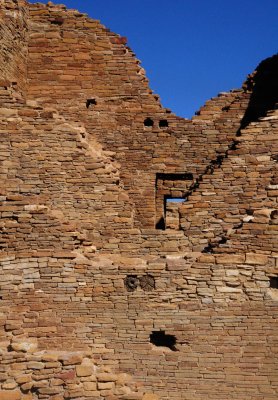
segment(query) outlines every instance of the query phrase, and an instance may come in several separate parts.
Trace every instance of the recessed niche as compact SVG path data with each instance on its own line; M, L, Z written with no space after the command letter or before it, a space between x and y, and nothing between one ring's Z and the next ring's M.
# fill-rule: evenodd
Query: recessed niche
M145 275L141 277L140 278L140 287L145 291L151 291L155 289L155 280L153 276L149 275Z
M127 290L131 292L136 290L137 288L141 287L142 290L147 291L151 291L155 289L155 281L154 277L148 274L140 277L136 275L127 275L124 281L125 286Z
M87 99L86 104L86 108L88 108L86 109L91 108L97 104L97 103L95 99Z
M278 290L278 276L274 276L276 277L270 277L270 288Z
M270 224L276 225L278 222L278 210L273 210L270 215Z
M127 290L131 292L136 290L139 285L139 280L137 276L135 275L130 275L126 276L124 283Z
M62 17L58 17L50 21L51 23L51 24L60 26L64 23L64 19Z
M155 227L160 230L171 229L177 230L181 229L179 207L179 205L187 201L188 201L188 194L193 182L193 174L189 172L182 173L156 173L156 186L155 190L156 194L156 218Z
M158 347L166 347L173 351L177 351L176 347L177 340L175 336L174 335L166 334L165 331L153 331L151 335L150 336L150 342L154 345Z
M222 106L222 111L229 111L230 107L231 106L224 106L223 108Z
M150 118L146 118L144 121L144 126L148 127L152 127L154 125L154 121Z
M160 128L167 127L168 127L168 121L165 119L159 121L159 126Z

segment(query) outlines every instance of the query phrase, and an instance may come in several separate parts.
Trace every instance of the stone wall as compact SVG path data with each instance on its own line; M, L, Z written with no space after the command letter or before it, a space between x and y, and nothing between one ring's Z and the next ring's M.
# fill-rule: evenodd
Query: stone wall
M206 103L192 120L181 119L162 107L158 97L150 90L143 70L124 39L83 14L57 5L28 4L24 0L1 3L0 150L0 398L6 400L55 399L155 400L162 399L275 400L278 393L277 330L278 295L277 118L277 55L262 62L240 89L220 94Z
M9 0L0 0L0 35L1 39L0 60L1 83L13 87L20 95L25 94L27 74L27 41L28 31L27 24L29 11L24 0L19 1Z

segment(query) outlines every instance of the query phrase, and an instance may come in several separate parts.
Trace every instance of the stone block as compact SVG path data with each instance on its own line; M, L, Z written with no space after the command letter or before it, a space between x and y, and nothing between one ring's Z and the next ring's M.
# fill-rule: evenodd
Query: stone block
M159 396L155 394L151 393L147 393L143 396L142 400L159 400Z
M117 379L117 375L109 373L99 373L98 375L97 373L97 378L98 382L115 382Z
M63 372L59 373L56 375L55 376L59 379L63 380L64 381L69 381L75 379L76 375L76 371L73 369L69 369L71 370L66 370Z
M7 400L21 400L21 392L18 390L0 390L0 399Z
M77 365L76 368L76 375L79 377L85 377L90 376L92 375L94 371L93 366L89 365Z
M253 264L264 265L268 263L268 256L263 254L253 253L247 253L246 256L246 263L249 264Z
M36 351L38 346L37 341L36 339L19 339L15 338L12 342L11 344L11 348L15 351L19 352L32 353Z
M97 382L97 386L98 390L111 390L115 387L115 383L113 382Z
M84 384L83 385L85 390L88 391L96 391L97 389L97 383L95 382L84 382Z
M29 361L27 365L29 369L31 369L40 370L44 368L44 363L37 361Z
M217 254L216 256L215 254L216 263L219 264L229 264L234 265L244 263L245 259L245 255L243 254Z
M71 353L67 354L61 358L60 358L62 362L63 365L70 365L81 364L83 356L79 354L69 354Z

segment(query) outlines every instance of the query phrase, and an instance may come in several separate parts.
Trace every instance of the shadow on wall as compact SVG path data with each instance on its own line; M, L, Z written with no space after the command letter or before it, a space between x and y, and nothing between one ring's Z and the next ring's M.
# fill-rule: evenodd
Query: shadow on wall
M257 121L260 117L264 117L268 111L274 109L275 105L278 101L278 54L273 56L262 61L251 75L250 74L243 86L244 89L252 92L249 104L241 123L240 129L245 128L249 123Z

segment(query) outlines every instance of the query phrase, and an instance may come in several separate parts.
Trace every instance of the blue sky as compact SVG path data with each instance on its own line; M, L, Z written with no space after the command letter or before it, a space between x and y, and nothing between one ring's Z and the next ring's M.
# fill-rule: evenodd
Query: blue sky
M189 118L194 114L205 101L221 92L240 87L247 74L253 71L257 64L262 60L278 52L278 0L236 0L230 1L218 0L86 0L64 0L63 4L89 14L92 18L97 19L113 31L127 37L129 45L140 59L150 81L150 85L154 92L160 95L163 106L169 108L178 115Z

